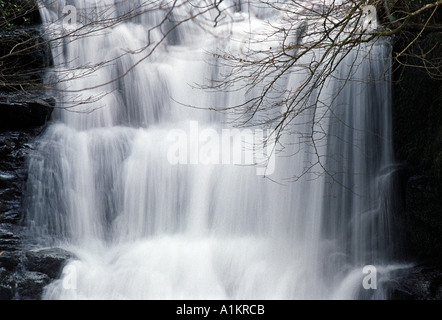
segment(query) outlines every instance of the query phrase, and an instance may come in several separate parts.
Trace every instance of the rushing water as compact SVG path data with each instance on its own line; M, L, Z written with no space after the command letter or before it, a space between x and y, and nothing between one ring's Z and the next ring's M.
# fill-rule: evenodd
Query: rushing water
M267 8L237 7L229 11L233 22L213 26L210 34L198 24L216 21L217 12L212 12L209 19L203 15L173 29L148 57L149 49L161 39L160 29L146 30L162 22L168 10L153 10L99 31L100 25L92 24L83 29L86 36L73 35L53 44L54 68L47 78L58 77L58 105L69 109L55 109L52 121L39 140L36 152L30 157L26 222L42 246L62 246L77 255L67 265L61 279L50 284L45 290L44 299L320 299L387 298L381 290L363 289L364 265L375 265L380 275L387 270L393 252L392 191L390 174L393 161L390 137L390 80L388 75L390 50L388 41L366 44L349 54L320 93L322 100L331 102L315 110L307 109L296 118L297 133L281 137L286 148L274 155L271 140L262 150L258 146L268 135L267 127L232 129L233 113L201 110L205 108L217 109L243 103L251 93L242 89L209 93L191 85L212 82L225 67L214 54L220 47L238 51L256 30L263 30L266 21L278 21L278 14ZM81 25L64 25L62 7L73 5L80 23L94 16L112 18L129 11L143 1L47 1L40 10L53 38ZM162 25L163 31L198 8L185 4L175 7L172 18ZM305 76L301 70L293 70L280 79L280 86L296 88ZM314 117L322 119L314 124L325 133L314 146L304 138L311 129ZM233 148L241 138L247 141L253 152ZM304 174L305 168L315 163L318 157L327 161ZM92 72L87 67L109 60ZM147 50L136 52L151 40L152 44ZM134 68L122 78L118 76L135 64ZM152 1L153 9L160 2ZM296 181L286 181L296 175Z

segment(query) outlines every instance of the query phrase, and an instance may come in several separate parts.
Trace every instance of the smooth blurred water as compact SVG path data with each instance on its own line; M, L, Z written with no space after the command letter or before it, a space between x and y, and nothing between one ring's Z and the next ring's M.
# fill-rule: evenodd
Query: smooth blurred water
M63 81L58 84L58 105L69 108L55 110L52 122L38 141L38 149L30 156L26 222L43 246L61 246L73 252L77 258L70 261L61 278L47 286L43 299L349 299L362 297L386 298L381 290L368 291L362 288L363 266L374 264L384 271L393 253L392 191L390 169L393 163L390 130L390 46L388 41L364 44L347 56L318 95L323 104L316 109L306 109L294 121L298 134L283 136L284 149L275 155L257 148L259 163L233 162L232 139L222 140L222 132L234 133L231 123L236 114L189 107L219 109L242 103L253 93L241 89L241 83L231 92L221 91L211 94L192 85L211 83L226 68L213 53L220 49L241 50L250 39L248 34L267 30L266 22L280 20L277 10L243 6L226 9L234 19L228 23L222 20L210 34L199 26L213 24L217 11L202 15L174 29L161 44L161 33L198 10L185 1L178 2L163 29L153 28L168 14L168 10L156 9L97 32L101 24L93 24L84 29L89 36L71 36L54 45L54 69ZM95 15L112 18L129 11L143 1L75 1L48 4L40 10L53 35L73 30ZM278 86L296 89L307 75L295 68L279 80ZM63 25L61 8L68 4L78 9L79 25ZM251 142L266 128L237 129L236 134ZM313 124L318 128L318 140L315 146L305 138ZM170 163L171 149L187 152L178 164ZM91 73L85 67L109 60ZM265 178L266 154L273 161ZM137 53L149 40L153 43L148 49ZM136 67L123 77L118 77L136 63ZM157 8L161 1L153 1L147 5ZM295 176L301 176L295 183L286 180ZM269 117L264 111L256 116ZM156 49L146 56L155 43ZM73 75L88 72L79 78Z

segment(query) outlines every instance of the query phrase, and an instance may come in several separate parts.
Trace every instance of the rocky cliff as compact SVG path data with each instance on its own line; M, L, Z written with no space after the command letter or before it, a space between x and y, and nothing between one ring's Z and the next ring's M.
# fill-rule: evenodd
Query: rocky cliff
M45 285L59 276L63 265L71 254L59 249L33 249L32 239L26 239L26 230L20 223L23 216L22 202L27 174L26 157L32 150L34 141L42 131L50 117L55 102L53 98L45 96L41 86L45 68L49 65L51 54L41 35L39 26L40 18L33 5L25 4L21 7L17 6L17 2L0 3L5 11L13 17L5 24L1 20L3 29L0 33L0 61L2 67L0 73L0 300L21 299L39 299ZM15 5L16 12L2 6ZM11 54L16 50L19 54Z

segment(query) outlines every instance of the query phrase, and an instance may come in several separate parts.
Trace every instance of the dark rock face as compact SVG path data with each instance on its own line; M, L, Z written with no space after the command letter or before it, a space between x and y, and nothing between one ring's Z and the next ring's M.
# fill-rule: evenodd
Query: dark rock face
M41 19L34 1L28 3L22 0L23 10L26 9L30 24L20 28L20 21L15 21L17 27L7 30L0 30L0 55L2 59L2 71L0 77L0 261L0 300L21 299L40 299L45 286L60 276L65 262L72 257L69 252L56 248L35 250L32 243L32 239L27 239L25 226L20 225L23 215L22 201L27 174L27 166L26 161L28 153L32 150L34 141L42 131L50 118L55 102L53 98L45 96L42 84L46 68L52 64L52 59L48 42L42 37L40 27ZM17 0L10 3L17 6Z
M22 201L27 174L26 161L27 154L32 150L34 140L43 129L46 120L42 118L32 120L40 126L30 127L17 131L0 131L0 300L21 299L19 300L30 299L35 300L40 299L45 286L60 276L64 265L72 256L69 252L55 248L33 250L30 242L26 237L25 227L20 224L22 216Z
M21 274L15 275L16 279L15 283L16 287L15 297L16 297L22 300L29 299L33 300L37 297L41 296L44 287L49 284L50 278L46 275L41 273L35 272L30 272L28 271Z
M33 147L33 142L43 129L53 109L48 105L53 102L50 98L43 102L14 99L15 95L3 94L0 98L0 242L0 300L19 299L39 299L45 286L61 272L62 265L68 257L67 253L55 250L37 252L29 251L31 247L22 236L24 227L20 226L20 221L22 217L22 199L27 176L26 157Z
M17 299L24 300L29 299L33 300L40 299L45 286L54 280L60 277L64 266L67 260L74 257L70 253L64 250L55 248L49 249L42 249L34 251L23 250L5 251L0 256L0 300L6 300Z
M422 266L414 268L407 274L410 278L406 279L407 272L398 281L404 282L404 286L413 281L416 285L415 289L405 288L399 291L403 296L407 292L420 298L424 296L442 298L436 291L432 290L424 294L417 289L421 280L423 284L428 282L426 277L430 274L442 273L442 106L442 81L430 75L422 60L416 57L407 56L406 65L418 67L398 67L393 74L393 121L394 147L397 161L403 165L400 192L402 196L402 208L401 212L404 229L404 245L407 260L418 263ZM442 34L438 32L430 32L420 36L413 45L412 49L420 52L426 52L425 61L440 61L442 54ZM406 39L396 38L394 44L396 52L401 52L410 42Z
M51 248L47 249L43 249L36 251L28 251L25 255L26 257L24 265L27 270L41 273L46 274L49 278L54 279L59 278L61 274L62 268L68 259L72 258L72 254L62 249L56 248Z
M391 273L389 281L385 284L388 288L390 298L394 300L442 300L442 271L438 268L433 266L420 265L410 268L398 270Z
M23 195L26 178L26 156L32 149L33 141L42 129L41 126L18 131L6 131L0 132L0 300L19 299L40 299L44 287L52 280L58 277L66 260L72 256L68 253L60 249L48 249L36 251L31 251L31 246L23 235L25 230L20 224L22 213L21 199Z
M33 147L33 142L44 128L55 105L54 99L43 95L42 84L46 68L53 63L48 42L42 37L40 28L41 18L38 11L38 7L34 1L4 2L19 12L26 12L25 18L17 19L11 22L14 27L0 32L0 55L2 59L2 70L0 80L0 300L19 299L40 299L44 287L52 280L58 277L66 260L70 258L70 254L60 249L33 250L30 242L26 237L25 227L19 224L23 216L22 201L27 173L26 157ZM27 21L26 26L21 24Z
M21 131L8 131L0 132L0 220L1 226L15 222L19 219L20 213L21 201L26 173L25 162L26 156L31 149L32 140L36 137L41 128L35 128ZM6 235L2 234L0 227L0 239L5 239ZM0 250L2 250L2 245L0 242ZM2 241L3 245L6 241Z
M38 97L25 99L13 94L0 95L0 112L1 116L0 121L0 128L3 130L20 130L40 126L46 123L49 119L56 101L52 100L54 99L46 98L42 99Z
M408 240L408 244L411 255L419 261L430 263L437 265L442 265L442 210L439 190L431 178L425 175L416 175L409 178L406 185L406 237Z

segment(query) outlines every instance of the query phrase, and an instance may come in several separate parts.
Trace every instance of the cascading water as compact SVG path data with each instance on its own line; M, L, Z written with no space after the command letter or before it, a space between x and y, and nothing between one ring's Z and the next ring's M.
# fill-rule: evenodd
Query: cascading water
M242 90L209 94L203 90L192 89L191 84L212 81L222 68L214 55L219 46L235 48L248 30L265 26L261 17L279 19L271 10L231 12L232 16L247 17L227 25L214 27L212 36L199 29L197 16L186 24L175 27L148 57L137 51L148 43L157 44L166 31L152 26L170 24L180 19L163 19L172 16L189 16L199 9L183 1L138 15L132 10L133 18L98 31L101 25L91 24L83 29L85 36L67 36L53 48L55 70L58 78L59 105L70 109L55 110L52 122L38 141L38 148L30 158L26 221L43 246L63 246L77 256L66 267L75 274L75 284L65 285L68 274L47 286L43 299L315 299L351 299L361 297L364 265L375 264L380 268L388 261L392 227L388 203L391 198L388 168L392 162L389 129L390 117L389 42L362 46L347 57L335 73L345 80L351 74L352 81L331 79L321 93L325 102L328 96L338 96L321 110L305 110L296 120L301 131L300 136L283 136L287 147L275 157L268 145L262 150L256 147L266 136L267 130L255 127L235 131L229 124L235 115L182 106L187 105L220 108L243 103L248 93ZM47 4L40 9L54 36L63 31L63 7L71 5L78 10L77 15L86 21L96 15L110 20L134 9L141 1L72 1ZM315 146L302 142L302 129L309 133L313 117L322 113L322 121L316 124L329 134ZM306 166L315 162L318 155L325 158L325 169L335 174L326 175L314 170L303 175ZM239 151L240 156L253 159L233 161L238 154L232 151L239 138L247 140L254 152ZM281 80L285 86L297 88L303 75L293 71ZM296 182L278 183L296 174L302 176ZM136 64L123 78L118 76ZM379 290L371 296L384 298ZM211 17L212 24L217 15L215 11ZM152 9L160 4L153 0ZM109 62L93 69L104 60Z

